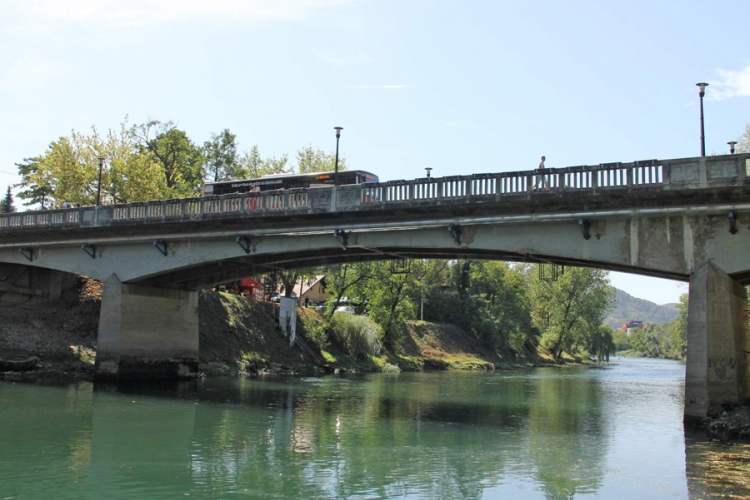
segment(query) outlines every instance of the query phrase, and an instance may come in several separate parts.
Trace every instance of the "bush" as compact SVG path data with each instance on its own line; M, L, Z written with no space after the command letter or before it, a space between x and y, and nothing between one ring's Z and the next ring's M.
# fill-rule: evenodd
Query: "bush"
M330 343L326 328L327 324L314 315L305 315L302 319L302 323L304 330L306 339L311 342L317 344L321 350L326 348Z
M335 313L331 321L331 329L334 336L339 342L347 353L354 358L363 358L369 355L379 355L381 348L378 338L378 327L368 317L339 313Z
M389 363L385 363L381 369L382 374L383 373L394 374L400 373L401 369L396 365L391 364Z

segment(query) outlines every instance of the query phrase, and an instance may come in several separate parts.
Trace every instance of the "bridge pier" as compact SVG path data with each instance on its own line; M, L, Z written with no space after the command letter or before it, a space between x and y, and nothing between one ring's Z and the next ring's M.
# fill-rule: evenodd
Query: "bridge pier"
M193 378L198 374L199 335L198 312L198 292L164 289L124 284L113 274L104 283L99 324L96 363L96 377L102 379L152 378L161 379Z
M716 410L723 404L742 403L750 397L750 375L748 371L748 356L750 352L750 340L746 316L748 303L745 288L709 261L696 271L690 278L688 317L686 380L685 395L685 420L700 420Z

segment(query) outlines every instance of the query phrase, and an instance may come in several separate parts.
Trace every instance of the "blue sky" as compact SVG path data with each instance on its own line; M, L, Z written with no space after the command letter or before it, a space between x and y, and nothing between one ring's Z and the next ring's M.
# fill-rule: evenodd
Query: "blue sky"
M237 135L240 151L258 145L263 156L289 154L309 145L332 152L335 146L334 126L342 126L341 152L350 167L373 171L383 180L420 177L429 166L435 176L531 169L544 153L549 167L694 156L700 153L697 81L709 81L705 103L707 153L724 153L750 122L750 51L745 24L750 17L750 2L669 0L474 1L404 0L164 0L151 2L128 0L2 0L0 12L0 189L19 181L14 163L41 153L51 141L76 131L117 129L126 118L131 125L151 119L172 120L198 144L227 127ZM612 273L613 283L631 294L659 303L674 302L687 287L672 282Z

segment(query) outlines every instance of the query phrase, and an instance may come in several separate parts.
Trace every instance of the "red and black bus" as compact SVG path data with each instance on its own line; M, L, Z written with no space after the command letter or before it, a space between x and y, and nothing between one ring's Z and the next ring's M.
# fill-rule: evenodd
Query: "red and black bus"
M309 188L333 186L334 182L334 172L318 172L320 173L297 174L292 173L267 175L260 178L205 183L202 190L202 196L213 196L237 193L254 192L300 188ZM378 177L371 173L358 170L346 170L338 172L338 185L349 185L380 182Z

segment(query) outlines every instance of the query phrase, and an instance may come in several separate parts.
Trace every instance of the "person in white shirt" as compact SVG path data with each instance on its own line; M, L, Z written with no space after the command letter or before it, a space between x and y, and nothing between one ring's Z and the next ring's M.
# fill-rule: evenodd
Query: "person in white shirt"
M543 186L545 190L549 190L549 186L547 180L546 175L537 175L536 178L535 184L533 189L537 189L539 187ZM542 156L539 164L538 169L543 171L545 169L545 165L546 157Z

